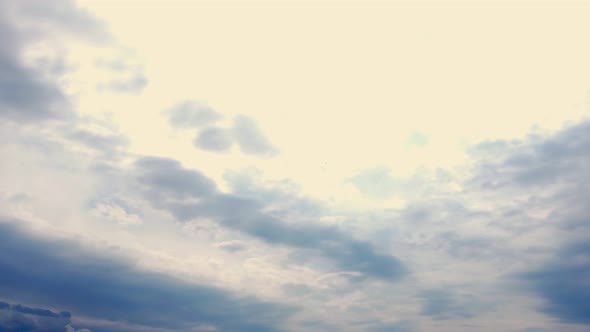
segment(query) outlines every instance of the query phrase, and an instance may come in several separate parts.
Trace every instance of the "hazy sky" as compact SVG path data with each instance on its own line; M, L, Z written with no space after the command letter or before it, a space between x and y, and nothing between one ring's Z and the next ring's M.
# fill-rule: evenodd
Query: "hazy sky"
M0 225L0 331L137 332L208 331L233 332L295 331L406 332L436 331L579 332L590 330L590 60L590 2L421 1L210 1L0 0Z

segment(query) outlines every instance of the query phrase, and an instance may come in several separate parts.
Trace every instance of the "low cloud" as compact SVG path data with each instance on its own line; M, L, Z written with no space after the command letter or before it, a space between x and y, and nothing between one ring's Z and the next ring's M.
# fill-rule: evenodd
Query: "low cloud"
M146 327L174 330L186 330L196 326L210 326L222 331L280 332L280 326L296 309L274 303L263 302L250 297L244 298L213 287L185 282L163 274L144 271L135 268L133 262L113 255L93 253L73 241L41 239L28 234L16 227L14 221L0 219L0 292L6 298L13 298L74 311L79 315L97 320L119 321ZM62 329L39 329L33 331L63 331L64 326L70 323L68 315L64 313L56 314L47 310L18 307L10 307L11 316L4 318L3 323L31 327L42 317L51 318ZM8 311L6 304L0 305L2 313Z
M9 332L91 332L87 329L76 329L72 327L71 316L70 312L64 311L57 313L47 309L38 308L25 306L20 304L11 304L0 301L0 331Z

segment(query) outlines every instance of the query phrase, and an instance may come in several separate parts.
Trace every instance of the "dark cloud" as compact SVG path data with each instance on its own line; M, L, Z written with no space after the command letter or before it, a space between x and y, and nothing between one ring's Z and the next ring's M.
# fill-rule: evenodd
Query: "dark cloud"
M165 112L169 117L169 122L171 126L179 128L200 128L214 123L222 119L222 115L208 106L192 101L184 101L165 111Z
M0 292L5 298L50 307L63 308L80 316L107 321L115 321L147 327L175 330L189 330L201 325L211 326L223 331L280 331L280 326L295 309L278 304L267 303L248 297L240 297L216 288L185 282L163 274L142 271L135 268L133 263L114 253L108 255L91 252L76 243L63 240L44 240L27 234L5 221L0 224ZM20 310L52 315L44 311ZM30 321L24 320L22 326L31 326Z
M59 313L46 309L30 307L18 304L14 305L4 302L0 302L0 331L7 332L51 332L90 331L85 329L83 330L75 330L71 325L71 315L68 311L63 311Z
M533 271L524 274L523 278L533 290L547 302L541 310L565 322L590 325L590 242L585 241L578 243L571 244L558 252L554 260Z
M238 230L272 244L284 245L306 250L314 250L336 263L339 269L361 272L367 276L390 280L396 280L408 273L402 263L395 257L375 252L374 248L368 243L357 240L333 226L310 223L288 223L263 211L264 203L248 198L217 192L213 182L197 171L184 169L174 160L148 157L137 161L136 166L140 183L144 185L144 193L154 206L167 210L180 220L187 221L197 217L211 218L224 226Z
M221 128L213 127L207 127L200 131L196 137L193 143L196 147L209 151L216 152L224 152L229 150L233 144L231 133L229 130Z
M232 129L236 142L243 153L263 156L273 156L278 154L278 150L274 147L262 132L254 120L244 115L235 116L234 125Z
M79 37L104 42L110 38L103 25L88 13L78 8L70 1L26 1L0 1L0 38L2 45L0 52L0 117L13 121L22 122L31 122L42 120L64 118L72 115L69 103L65 95L56 81L44 76L42 69L25 64L23 54L26 49L35 42L52 35L70 34ZM57 59L58 63L64 59Z

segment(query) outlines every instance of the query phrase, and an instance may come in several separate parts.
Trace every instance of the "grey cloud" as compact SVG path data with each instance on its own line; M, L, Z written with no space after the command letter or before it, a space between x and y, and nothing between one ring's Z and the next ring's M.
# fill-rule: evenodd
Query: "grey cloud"
M501 141L489 142L473 148L474 152L485 156L489 154L489 158L482 158L479 167L479 172L475 181L483 188L497 188L518 185L527 188L552 185L563 183L572 184L590 180L590 173L581 171L590 169L590 121L584 121L576 125L565 128L556 134L548 137L541 137L537 135L531 135L526 140Z
M201 325L208 325L222 331L264 332L281 331L281 326L296 309L279 304L263 302L251 297L241 297L217 288L185 282L163 274L148 272L134 268L134 263L115 253L102 253L92 252L71 241L42 239L28 234L16 227L12 221L3 220L0 224L0 293L4 298L56 308L63 308L77 315L100 321L110 321L150 328L186 331ZM89 326L94 332L106 330ZM25 321L21 324L31 325L30 321Z
M169 199L198 199L210 196L217 193L216 183L198 171L185 169L177 160L154 157L145 157L136 161L135 165L138 172L137 177L138 181L144 186L145 191L144 193L152 199L164 203Z
M46 33L54 30L77 37L90 40L94 43L106 44L112 42L113 38L104 22L98 19L90 12L77 6L74 1L68 0L61 0L48 2L41 0L22 0L24 1L12 2L8 1L9 5L8 12L14 15L22 16L32 20L36 24L29 28L31 33Z
M430 316L438 320L442 320L458 318L470 318L474 316L474 312L477 308L476 302L470 303L465 303L449 290L437 289L424 291L419 295L425 300L421 313L423 315Z
M118 79L111 80L110 82L98 84L98 90L105 90L113 92L121 93L138 94L148 85L148 80L143 73L135 72L130 78Z
M224 152L229 150L233 144L231 133L226 129L214 127L207 127L200 131L195 139L193 143L195 146L208 151L217 152Z
M340 269L361 272L367 276L389 280L397 280L406 275L407 271L403 264L395 257L377 253L370 244L355 239L336 227L307 223L287 223L262 211L265 203L229 194L224 194L216 191L212 181L196 171L182 168L176 160L145 158L137 161L137 171L140 175L140 182L146 186L146 198L150 200L154 206L167 210L180 220L186 221L198 217L211 218L224 226L238 230L269 243L283 245L305 250L313 250L336 263ZM185 196L191 196L194 201L187 202Z
M590 293L587 280L590 280L590 248L587 237L590 220L590 208L586 202L590 192L590 120L585 120L550 135L534 133L520 140L490 142L474 147L473 152L480 161L476 164L475 175L469 184L475 189L481 190L488 195L495 194L504 197L514 197L519 199L519 203L506 213L495 224L507 227L515 227L511 224L506 226L512 215L525 222L524 229L539 231L541 227L552 231L553 241L559 243L562 248L554 252L554 259L521 275L520 280L524 281L524 286L545 300L545 305L539 310L564 322L590 325ZM548 211L541 221L535 222L526 217L528 211ZM539 247L543 248L544 243L538 243Z
M68 130L65 134L66 137L74 141L82 144L90 148L101 151L106 152L104 153L114 154L116 150L124 147L128 144L128 140L126 137L118 135L105 135L96 133L86 130L79 129L77 130Z
M261 170L251 168L238 171L228 171L224 172L223 177L232 193L237 196L252 199L261 202L265 202L265 211L277 217L295 217L303 219L320 217L324 211L324 206L319 202L304 196L300 194L300 188L293 182L285 180L267 182L263 181L264 175Z
M384 323L370 329L369 331L374 332L412 332L417 331L415 324L409 321L401 321L397 322L389 323Z
M26 65L23 60L23 52L30 44L51 34L52 31L59 34L70 32L75 35L95 41L108 39L109 34L99 22L86 12L82 11L69 1L29 1L0 1L0 39L3 45L0 51L0 116L11 121L24 122L31 122L50 119L58 119L72 116L68 100L57 83L53 80L44 77L40 69Z
M14 305L4 302L0 302L0 331L11 332L21 332L25 331L34 332L60 332L75 331L71 325L71 315L68 311L63 311L59 313L46 309L30 307L18 304Z
M273 156L278 154L278 150L274 147L262 132L254 120L244 115L235 116L233 129L232 129L236 142L243 153L264 156Z
M522 275L523 280L527 282L531 289L545 300L545 305L540 309L544 312L556 317L565 322L590 325L590 288L588 284L590 277L590 243L585 241L570 244L558 252L553 260L537 269Z
M184 101L165 111L165 112L169 117L169 122L173 127L182 128L200 128L214 123L222 119L222 115L206 105L192 101Z

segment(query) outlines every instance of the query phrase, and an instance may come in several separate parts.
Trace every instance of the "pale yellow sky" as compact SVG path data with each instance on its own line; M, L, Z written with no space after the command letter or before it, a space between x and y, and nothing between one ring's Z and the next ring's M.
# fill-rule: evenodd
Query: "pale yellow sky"
M364 169L382 166L391 167L393 175L408 176L420 167L451 167L465 162L464 150L467 145L488 139L522 137L534 126L552 130L558 129L566 122L588 114L587 106L590 71L590 48L582 41L590 27L586 12L573 5L556 8L550 4L481 2L446 4L419 2L320 2L270 2L244 3L187 1L157 2L83 1L82 4L107 22L117 39L133 51L129 57L143 67L150 84L139 97L91 93L80 99L86 109L115 110L115 121L132 140L132 151L174 156L220 180L224 170L255 166L272 178L290 178L301 184L305 192L320 198L339 197L344 200L363 200L343 180ZM233 115L244 114L255 119L265 134L280 151L279 157L262 159L241 154L235 149L227 156L200 151L191 146L195 131L172 131L161 111L183 100L194 100L207 104L224 115L228 126ZM429 138L426 146L408 145L408 137L417 131ZM91 50L79 50L78 59ZM88 60L97 55L87 53Z

